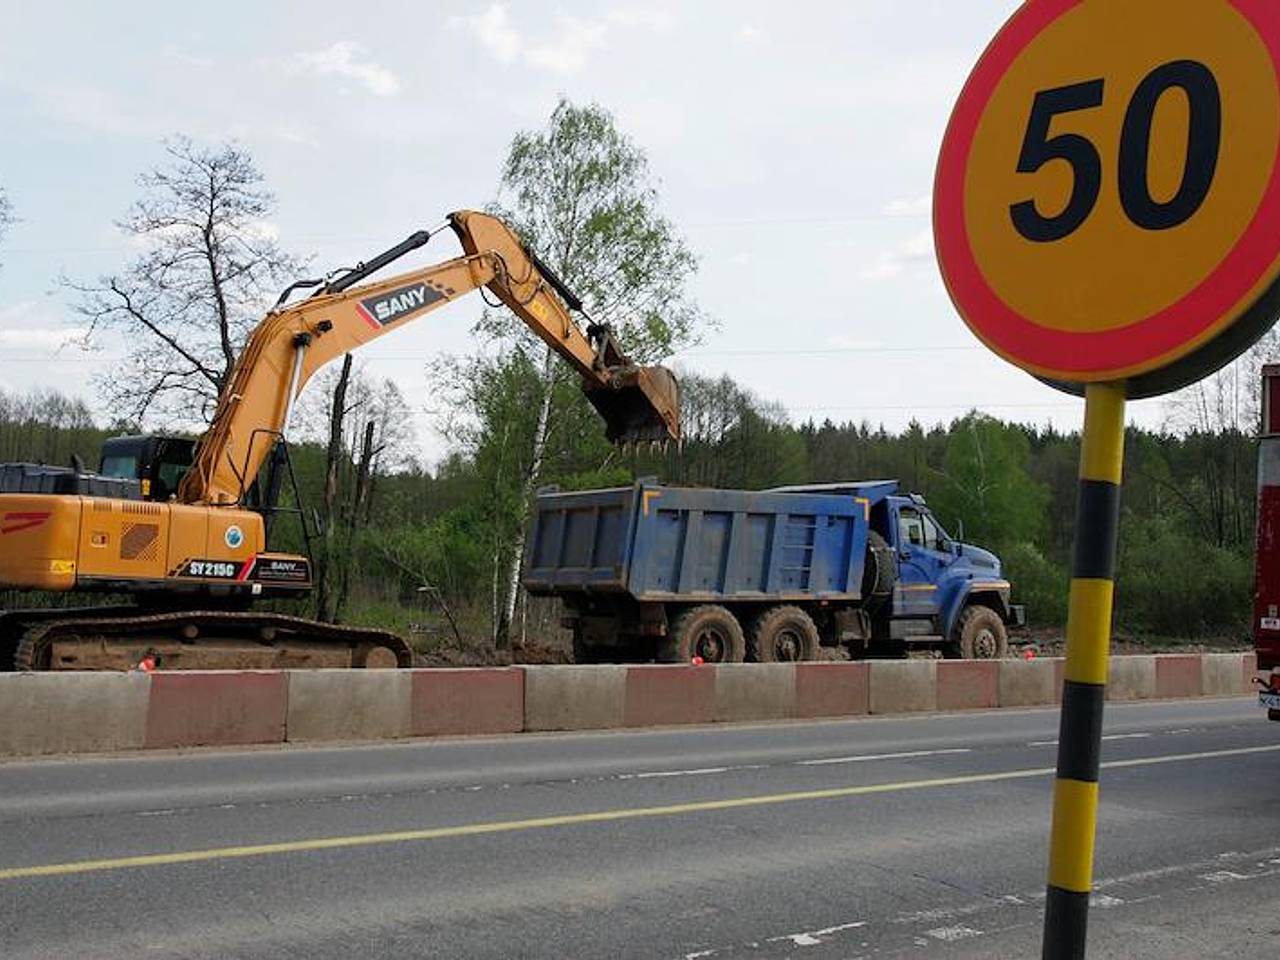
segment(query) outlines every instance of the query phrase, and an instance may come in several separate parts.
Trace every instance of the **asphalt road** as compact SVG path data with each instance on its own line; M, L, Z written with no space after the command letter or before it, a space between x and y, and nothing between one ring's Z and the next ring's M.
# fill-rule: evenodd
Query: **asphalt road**
M403 743L341 748L189 753L0 764L0 957L529 957L672 958L1037 957L1039 946L1057 712L1032 710L895 719ZM1091 957L1232 957L1272 949L1280 922L1280 729L1243 700L1108 706L1095 903L1091 916Z

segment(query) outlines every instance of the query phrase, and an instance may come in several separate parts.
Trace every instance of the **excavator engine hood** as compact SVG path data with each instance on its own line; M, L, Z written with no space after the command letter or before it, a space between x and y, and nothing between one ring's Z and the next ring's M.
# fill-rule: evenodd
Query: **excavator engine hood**
M648 441L652 442L681 441L679 385L676 376L663 366L630 366L612 372L608 386L583 385L584 393L605 422L607 437L611 442L626 444Z

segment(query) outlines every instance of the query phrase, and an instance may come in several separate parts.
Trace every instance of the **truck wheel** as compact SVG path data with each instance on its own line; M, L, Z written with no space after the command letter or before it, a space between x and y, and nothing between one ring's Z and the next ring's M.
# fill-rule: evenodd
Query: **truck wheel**
M725 663L742 662L745 658L745 638L740 624L730 611L720 605L703 605L683 611L671 622L668 636L662 642L659 659L663 662L688 663L698 656L706 663Z
M873 530L868 532L867 550L861 587L861 596L865 602L882 602L892 595L896 578L896 567L895 552L880 534Z
M1008 640L1005 625L997 612L988 607L976 604L965 608L959 618L955 628L960 657L964 659L1002 659L1008 655Z
M762 663L819 660L820 638L818 630L811 617L803 610L794 606L778 606L766 610L752 624L748 646L748 650L754 660Z

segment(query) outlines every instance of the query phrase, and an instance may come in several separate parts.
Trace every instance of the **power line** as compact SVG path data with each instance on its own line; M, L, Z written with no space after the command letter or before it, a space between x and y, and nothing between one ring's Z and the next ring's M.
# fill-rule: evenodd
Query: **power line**
M673 353L673 359L696 359L706 357L772 357L781 356L804 357L821 357L830 355L871 354L904 354L908 355L944 352L981 352L983 348L977 345L937 345L933 346L885 346L742 350L699 350ZM126 359L121 356L52 356L48 357L0 357L0 363L65 363L114 362ZM363 362L419 362L439 358L440 353L424 354L372 355L358 357Z
M888 220L916 220L929 218L928 211L908 211L896 212L880 211L824 216L808 216L710 219L700 220L693 219L677 222L675 226L687 229L784 226L793 225L817 225L859 222L878 222ZM58 247L29 246L5 248L5 255L46 255L112 253L133 251L139 249L134 243L122 243L96 246ZM300 237L289 241L299 246L332 246L344 244L389 242L387 235L372 236Z

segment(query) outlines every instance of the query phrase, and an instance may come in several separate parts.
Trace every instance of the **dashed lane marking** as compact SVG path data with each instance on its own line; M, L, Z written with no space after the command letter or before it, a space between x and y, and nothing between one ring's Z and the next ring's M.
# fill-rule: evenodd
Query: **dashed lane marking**
M796 765L811 766L846 764L861 762L915 758L972 753L971 748L955 748L951 749L926 750L867 755L859 755L798 761Z
M1037 778L1054 774L1054 767L1043 767L986 773L751 796L648 807L641 807L380 833L327 837L301 840L27 866L0 869L0 881L152 867L342 849L393 845L610 822L680 816L715 811L773 806L782 804L943 788ZM1279 752L1280 744L1129 759L1103 763L1103 768L1116 769Z

